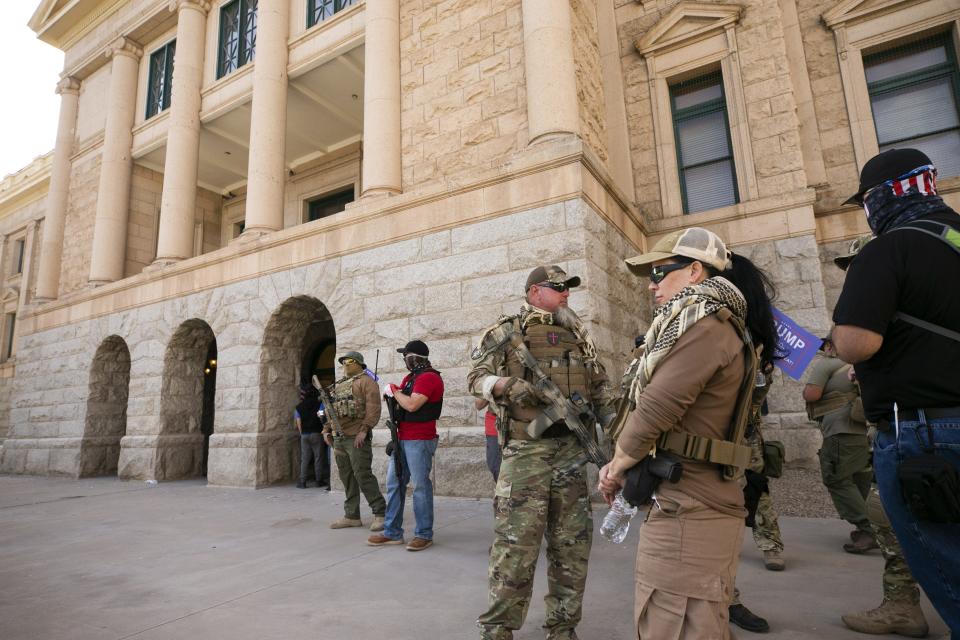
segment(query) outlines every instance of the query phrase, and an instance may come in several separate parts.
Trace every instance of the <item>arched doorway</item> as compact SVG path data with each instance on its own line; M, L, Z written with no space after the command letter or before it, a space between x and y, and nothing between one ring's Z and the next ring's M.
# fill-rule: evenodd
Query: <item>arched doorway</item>
M317 299L305 296L296 296L285 301L272 315L265 330L261 353L260 376L261 403L259 409L257 471L258 485L265 485L296 481L299 465L299 442L293 423L293 412L298 400L297 387L301 381L308 381L314 373L327 384L332 381L335 370L336 337L332 318L324 305Z
M129 350L124 340L114 335L106 338L97 349L90 369L89 389L83 436L80 453L80 477L100 476L117 474L120 451L120 441L126 432L127 412L131 360Z
M216 379L217 347L215 335L207 323L199 319L191 319L180 325L171 338L165 353L160 406L160 436L158 442L156 478L165 480L205 476L209 437L213 432Z

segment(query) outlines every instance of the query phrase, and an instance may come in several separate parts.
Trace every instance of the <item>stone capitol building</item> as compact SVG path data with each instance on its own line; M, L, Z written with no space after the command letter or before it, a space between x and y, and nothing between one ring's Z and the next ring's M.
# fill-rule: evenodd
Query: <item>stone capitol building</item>
M64 51L63 73L49 82L61 98L55 148L0 183L0 473L169 480L204 477L211 486L261 487L295 480L299 450L291 418L299 380L312 374L333 381L336 354L358 349L387 381L398 382L405 369L396 348L417 337L426 341L447 385L435 471L438 495L488 496L493 488L484 464L482 420L465 388L470 353L482 329L521 304L524 279L535 264L558 264L584 280L570 303L587 321L613 381L651 315L646 283L631 276L622 261L679 227L708 226L771 274L780 292L776 305L812 332L824 333L843 278L831 260L868 228L861 209L841 204L857 187L859 169L875 152L896 146L918 146L939 166L939 192L960 210L960 4L955 0L748 0L712 2L665 0L41 0L28 24L40 39ZM814 458L821 436L805 415L799 384L777 372L765 428L796 462ZM383 476L386 429L376 430L376 471Z

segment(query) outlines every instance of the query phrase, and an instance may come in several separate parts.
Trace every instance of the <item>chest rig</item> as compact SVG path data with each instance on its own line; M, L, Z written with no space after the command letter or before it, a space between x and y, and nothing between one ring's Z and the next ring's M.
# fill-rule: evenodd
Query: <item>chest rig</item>
M356 397L353 391L353 383L359 376L366 375L362 372L356 375L338 380L335 384L334 391L332 399L337 416L345 420L353 420L364 416L365 412L365 403L363 397Z
M524 341L533 355L537 360L540 368L566 397L570 397L577 392L584 400L591 401L590 395L592 368L582 356L581 343L573 332L557 325L531 324L524 329ZM507 375L531 381L533 377L531 373L517 358L512 356L512 350L508 348L506 361Z

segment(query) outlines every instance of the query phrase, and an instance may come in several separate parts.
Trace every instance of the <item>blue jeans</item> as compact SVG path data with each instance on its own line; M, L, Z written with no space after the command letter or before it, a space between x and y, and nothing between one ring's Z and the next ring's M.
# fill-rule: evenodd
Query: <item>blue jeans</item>
M890 431L878 433L874 454L874 469L883 504L913 575L951 631L953 640L960 640L960 523L943 524L918 521L908 507L903 497L897 476L899 462L924 453L919 438L926 444L929 440L927 427L916 421L901 421L899 427L899 439L892 424ZM935 453L960 470L960 417L927 420L932 430Z
M413 499L413 508L416 525L414 533L415 537L432 541L433 533L433 488L430 474L438 439L431 440L401 440L399 450L392 455L401 455L403 470L402 478L397 477L394 462L389 460L387 475L387 502L383 535L394 540L404 539L402 526L407 485L412 478L414 484Z

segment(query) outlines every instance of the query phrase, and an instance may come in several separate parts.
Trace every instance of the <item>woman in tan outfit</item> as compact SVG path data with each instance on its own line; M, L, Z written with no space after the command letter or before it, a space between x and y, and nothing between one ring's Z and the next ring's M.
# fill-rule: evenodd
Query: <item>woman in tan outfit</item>
M618 437L614 459L600 471L600 490L610 502L623 485L625 472L650 453L658 438L671 431L717 440L727 439L746 376L754 377L753 359L740 332L745 325L761 353L776 354L776 339L770 306L769 281L748 259L729 253L721 239L707 229L691 228L664 237L651 252L626 261L633 272L649 276L656 309L633 392L636 405ZM636 566L635 616L638 638L656 640L729 638L728 606L731 602L746 513L741 484L735 479L725 477L719 464L682 457L683 474L677 483L663 482L656 491L647 519L640 532Z

